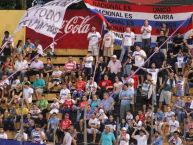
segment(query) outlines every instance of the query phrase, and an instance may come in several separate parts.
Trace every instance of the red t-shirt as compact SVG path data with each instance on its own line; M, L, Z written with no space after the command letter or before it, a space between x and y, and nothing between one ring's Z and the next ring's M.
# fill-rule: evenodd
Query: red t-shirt
M65 119L61 121L61 128L64 129L69 129L72 123L70 119Z
M88 105L88 101L82 101L84 102L80 102L79 107L82 108L83 108Z
M73 101L71 100L65 100L64 103L64 107L68 109L72 109L73 105Z
M76 84L76 90L80 90L85 91L86 83L85 81L77 81Z
M105 88L112 86L113 86L112 81L110 80L102 80L99 82L99 86Z
M135 89L138 88L139 80L139 76L138 75L134 75L132 78L134 79L134 87Z
M139 120L143 122L145 121L145 115L143 114L139 114L141 115L137 115L139 116Z

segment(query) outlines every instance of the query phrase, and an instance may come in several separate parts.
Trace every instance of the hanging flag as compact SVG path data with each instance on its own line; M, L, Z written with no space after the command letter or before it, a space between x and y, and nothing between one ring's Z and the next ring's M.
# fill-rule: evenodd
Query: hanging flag
M141 28L144 24L144 20L147 19L149 20L149 23L152 27L152 42L156 42L157 35L159 35L160 29L163 23L167 23L166 24L170 30L170 34L184 22L183 26L178 30L183 34L190 31L192 28L192 15L193 5L183 6L150 6L138 5L126 4L111 2L104 2L96 0L84 0L85 4L89 10L103 16L101 20L106 23L106 20L110 25L111 27L113 32L114 32L117 44L121 44L122 37L126 27L130 26L136 35L136 42L141 42Z
M54 38L59 31L63 25L64 20L63 20L66 10L71 4L80 2L82 0L55 0L50 2L49 2L41 6L42 5L35 6L27 10L27 11L19 23L17 27L15 32L16 32L20 31L23 27L27 27L37 32L53 38Z

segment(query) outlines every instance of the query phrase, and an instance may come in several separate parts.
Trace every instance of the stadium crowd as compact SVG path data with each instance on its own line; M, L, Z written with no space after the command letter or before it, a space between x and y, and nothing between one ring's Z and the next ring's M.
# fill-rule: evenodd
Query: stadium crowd
M131 144L144 145L150 144L155 145L163 145L163 142L168 142L169 145L180 145L184 144L189 145L193 145L193 103L190 90L193 86L193 32L186 40L179 31L169 41L170 30L164 22L160 30L160 34L157 38L156 46L152 48L151 35L152 28L146 19L141 29L142 44L135 43L136 36L130 27L125 28L121 45L121 52L119 58L114 54L114 46L115 38L110 28L103 38L93 25L88 35L88 54L77 62L70 55L64 66L52 65L52 56L48 57L44 52L40 41L31 42L30 38L27 38L25 42L19 39L17 45L14 45L13 39L7 30L5 31L2 43L2 50L0 76L0 138L5 139L9 139L5 131L18 131L14 139L20 141L31 141L34 143L54 142L65 145L77 145L87 131L91 144L112 145L127 145ZM51 102L46 99L46 95L53 92L53 88L58 88L57 97ZM47 63L42 63L41 57L47 57Z

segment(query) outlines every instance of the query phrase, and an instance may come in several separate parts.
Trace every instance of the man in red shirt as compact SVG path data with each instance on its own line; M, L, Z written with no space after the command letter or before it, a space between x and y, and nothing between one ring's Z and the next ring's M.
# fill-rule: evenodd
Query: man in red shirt
M86 84L86 83L82 78L82 76L79 76L78 80L75 85L76 89L73 93L73 98L76 100L78 97L79 99L82 98L83 95L85 90Z

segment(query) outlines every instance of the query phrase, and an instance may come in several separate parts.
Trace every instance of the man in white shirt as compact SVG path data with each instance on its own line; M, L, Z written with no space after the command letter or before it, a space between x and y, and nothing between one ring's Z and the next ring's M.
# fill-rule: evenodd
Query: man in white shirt
M105 58L105 62L109 61L108 60L108 58L109 58L113 55L113 51L114 47L113 49L114 39L115 37L113 32L112 32L110 28L108 28L108 32L104 35L103 42L103 47L102 45L103 51L103 55Z
M175 131L178 131L180 126L179 125L179 121L177 121L175 116L174 115L170 118L172 119L167 123L169 124L170 132L171 136Z
M8 137L6 133L3 128L4 127L0 127L0 139L8 139Z
M23 97L25 102L27 106L27 108L29 108L29 104L33 103L32 102L32 96L34 92L33 88L30 87L30 82L26 82L24 85L23 92Z
M68 130L64 130L64 135L65 133L62 145L71 145L72 143L73 138L69 132Z
M96 139L96 135L99 131L100 126L100 122L98 118L97 119L95 114L92 114L92 116L89 120L88 125L89 129L88 127L87 131L89 134L93 134L93 143L95 143Z
M28 67L28 62L25 60L24 60L22 55L19 55L18 60L16 60L14 67L15 71L17 71L16 76L20 75L20 78L22 82L23 80L23 79L27 71Z
M116 77L114 76L121 72L122 65L121 64L120 60L118 60L116 55L114 55L110 58L112 59L110 60L107 67L110 74L109 78L113 79Z
M62 88L63 87L60 91L60 103L62 103L63 104L65 100L66 100L68 95L70 94L70 90L68 89L66 84L63 84Z
M38 73L42 73L43 69L44 69L44 65L42 61L40 59L39 61L39 56L36 56L34 60L34 61L31 62L30 67L30 71L28 73L29 76L34 75Z
M149 134L145 129L143 126L142 128L139 132L139 135L135 135L138 129L136 127L135 130L132 135L132 138L137 140L137 145L147 145L148 137L149 139ZM145 131L145 135L144 133Z
M94 59L92 55L92 52L90 51L88 51L87 55L84 59L85 64L84 62L85 68L84 66L85 72L85 76L87 77L87 81L89 79L92 73L93 69L92 70L93 66L93 63Z
M122 61L124 57L125 53L128 54L131 52L131 46L133 46L134 45L135 35L131 30L131 28L129 27L127 27L125 32L123 34L122 44L121 49L121 54L119 59L122 63Z
M135 50L132 56L132 60L133 58L135 62L134 65L137 67L142 67L144 64L145 60L147 57L147 56L144 50L142 50L140 46L136 46L136 52ZM143 74L144 76L144 74L143 70L140 70L136 73L140 76L141 80L141 83L143 83L144 79Z
M144 24L141 28L142 38L142 47L145 51L148 55L149 53L149 52L151 45L151 34L152 28L149 24L147 18L144 22Z
M91 32L88 33L87 39L89 40L88 51L91 51L93 56L98 56L99 54L99 44L101 37L100 33L96 31L96 29L97 28L93 27L91 28Z

